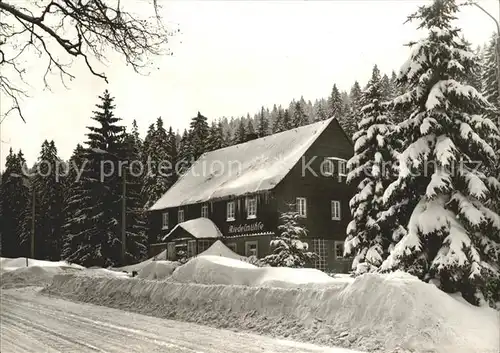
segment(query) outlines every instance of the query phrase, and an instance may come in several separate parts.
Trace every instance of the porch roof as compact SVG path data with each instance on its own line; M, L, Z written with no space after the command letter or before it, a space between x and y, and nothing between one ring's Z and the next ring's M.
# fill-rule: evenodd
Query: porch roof
M216 225L208 218L201 217L195 219L186 221L178 224L161 240L166 241L174 232L180 228L187 232L197 239L217 239L222 237L222 234Z

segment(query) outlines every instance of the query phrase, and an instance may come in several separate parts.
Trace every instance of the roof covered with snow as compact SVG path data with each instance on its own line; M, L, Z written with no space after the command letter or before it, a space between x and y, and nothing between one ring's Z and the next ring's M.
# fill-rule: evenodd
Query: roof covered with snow
M223 243L219 240L218 240L213 244L206 250L198 255L199 256L220 256L237 260L241 260L242 262L245 257L241 256L234 252Z
M218 228L210 219L201 217L195 219L189 220L178 224L163 238L163 242L175 231L180 227L198 239L212 239L221 238L222 234Z
M214 199L236 196L273 189L288 173L331 122L334 118L330 119L232 146L206 153L200 157L186 173L149 209L157 210L204 202Z

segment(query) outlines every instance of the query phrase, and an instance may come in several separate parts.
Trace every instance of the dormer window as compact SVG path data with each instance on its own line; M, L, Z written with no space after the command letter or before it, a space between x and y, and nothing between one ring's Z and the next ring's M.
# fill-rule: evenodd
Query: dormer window
M180 223L184 222L184 211L183 209L179 209L178 212L178 223Z

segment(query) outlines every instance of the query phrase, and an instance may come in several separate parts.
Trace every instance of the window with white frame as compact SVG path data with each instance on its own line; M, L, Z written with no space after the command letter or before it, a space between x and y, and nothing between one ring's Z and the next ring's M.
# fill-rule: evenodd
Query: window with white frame
M257 217L257 197L255 196L251 196L246 198L247 215L247 219L253 219Z
M250 257L248 256L253 256L258 257L258 242L256 241L246 241L245 244L245 256Z
M326 243L325 239L313 239L313 252L317 254L318 258L315 261L315 265L314 263L315 268L319 270L324 271L326 270L326 257L327 253L326 248Z
M331 203L331 216L332 220L341 220L341 205L340 201L334 200L332 200Z
M228 201L227 204L227 220L230 221L234 221L235 219L235 201Z
M296 200L296 205L297 213L298 213L300 217L307 217L307 201L305 197L297 197Z
M326 159L322 162L321 167L321 172L323 176L329 176L333 175L334 171L334 164L332 160L330 159Z
M339 176L346 176L347 174L347 161L343 159L338 159L338 171Z
M342 241L336 241L334 242L334 246L335 258L338 259L343 259L344 257L344 242Z
M201 206L201 217L208 218L209 216L208 207L209 206L205 204Z
M202 253L203 252L209 248L212 244L212 241L208 240L205 240L202 239L198 240L198 254Z
M164 212L163 214L162 212L162 229L168 229L169 227L169 214L168 212Z
M196 240L189 240L187 246L187 257L190 258L196 256Z
M237 244L235 243L227 243L226 246L234 252L237 253Z
M184 222L184 211L183 209L179 209L178 212L178 223L180 223Z

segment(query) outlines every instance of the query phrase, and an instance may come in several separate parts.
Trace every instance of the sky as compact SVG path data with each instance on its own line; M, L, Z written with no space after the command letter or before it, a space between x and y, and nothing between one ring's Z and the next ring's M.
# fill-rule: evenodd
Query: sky
M30 85L29 96L22 102L26 124L13 114L2 123L0 134L1 139L0 164L3 170L8 149L23 150L29 166L37 160L43 140L54 140L61 158L68 159L76 145L85 141L86 126L92 125L91 117L99 96L107 88L115 99L116 113L127 127L136 118L142 137L151 123L161 116L166 125L182 131L199 111L210 119L226 116L239 116L256 113L262 106L272 108L273 104L287 105L293 99L304 98L312 101L329 95L334 83L343 90L349 90L356 79L364 86L370 75L373 65L377 64L382 72L390 74L392 70L398 70L409 55L409 49L403 45L421 37L413 24L404 24L406 17L428 1L414 0L286 1L223 1L159 0L164 21L169 26L180 29L180 33L170 39L169 47L174 55L158 57L147 74L137 74L118 57L110 55L105 69L110 83L89 74L82 62L75 62L71 68L76 77L64 87L55 76L50 78L51 91L42 89L43 62L34 56L29 63L28 77ZM485 44L495 29L494 22L477 8L469 7L462 11L457 22L467 39L475 45ZM142 13L147 5L144 0L126 0L130 10ZM495 15L499 13L497 0L481 0L480 4Z

